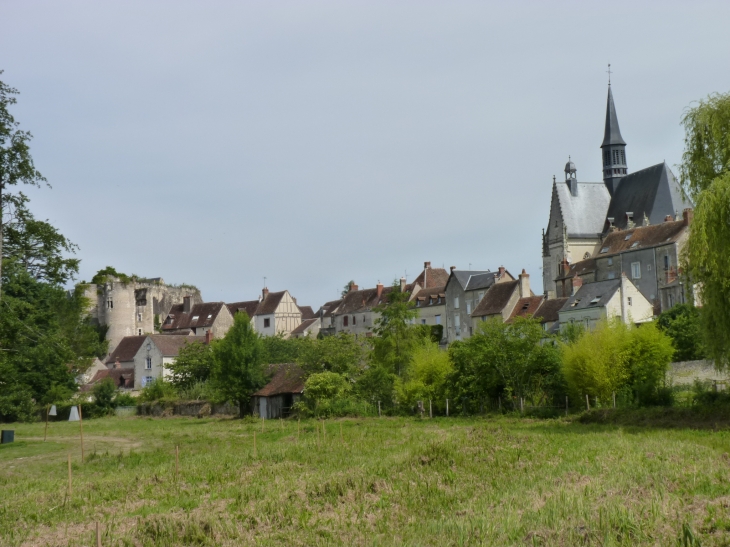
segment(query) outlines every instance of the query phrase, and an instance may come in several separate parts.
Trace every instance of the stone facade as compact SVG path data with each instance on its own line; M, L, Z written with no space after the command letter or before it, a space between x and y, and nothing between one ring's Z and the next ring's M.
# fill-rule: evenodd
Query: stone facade
M184 297L189 295L196 304L203 301L198 289L191 287L175 287L166 285L162 279L146 280L141 279L125 282L110 276L103 285L89 284L85 286L85 295L90 303L89 314L94 322L108 326L106 338L109 342L109 354L113 352L118 343L126 336L150 334L155 332L155 318L159 325L168 314L173 305L182 303Z

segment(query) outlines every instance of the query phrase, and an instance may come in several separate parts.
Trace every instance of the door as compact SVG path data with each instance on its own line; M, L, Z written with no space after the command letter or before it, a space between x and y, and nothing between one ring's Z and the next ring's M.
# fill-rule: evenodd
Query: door
M267 411L267 398L265 397L260 397L259 400L259 413L260 417L264 418L268 418Z

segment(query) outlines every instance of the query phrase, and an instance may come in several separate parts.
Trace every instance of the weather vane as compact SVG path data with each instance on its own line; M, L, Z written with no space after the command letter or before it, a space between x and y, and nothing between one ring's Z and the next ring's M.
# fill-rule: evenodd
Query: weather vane
M610 80L612 72L610 66L611 68L611 64L609 62L608 67L608 71L607 69L608 77L608 84L611 85L611 80Z

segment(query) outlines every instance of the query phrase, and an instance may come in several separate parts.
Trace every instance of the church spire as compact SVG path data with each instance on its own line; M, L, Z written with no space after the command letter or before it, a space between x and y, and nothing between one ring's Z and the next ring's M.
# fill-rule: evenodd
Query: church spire
M627 165L625 151L626 144L621 135L618 122L610 81L609 79L604 138L601 147L603 151L603 175L604 183L607 187L612 196L620 184L622 178L627 174Z

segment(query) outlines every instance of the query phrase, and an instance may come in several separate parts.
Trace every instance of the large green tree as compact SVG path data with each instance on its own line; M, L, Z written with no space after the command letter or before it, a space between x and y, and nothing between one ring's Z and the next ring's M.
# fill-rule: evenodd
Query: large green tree
M19 124L10 112L9 107L16 103L17 90L0 81L0 256L5 256L3 245L5 241L5 219L18 216L17 211L23 212L27 198L20 192L12 193L11 188L24 184L37 186L47 181L35 167L30 151L29 143L32 137L30 133L19 129ZM0 299L2 296L2 262L0 262Z
M686 255L686 271L689 281L697 288L703 308L701 316L705 343L708 353L720 367L727 366L730 361L730 259L730 93L712 95L689 108L683 118L685 133L685 150L680 171L680 178L683 188L695 201L694 219L691 226Z
M373 341L373 349L371 361L380 366L385 366L388 371L400 376L404 373L410 362L414 350L423 337L423 331L415 328L411 321L417 317L418 313L410 299L410 293L401 290L400 283L396 280L387 294L386 301L381 305L374 308L380 314L375 323L374 333L378 336Z
M211 344L207 344L200 342L194 342L189 344L185 344L180 350L178 355L174 361L165 367L171 371L171 383L180 388L188 388L199 382L204 382L208 381L214 368L214 357Z
M252 394L266 383L265 373L263 365L264 349L260 335L253 330L249 317L245 312L239 312L234 317L234 323L223 339L216 342L213 347L213 354L215 365L213 372L213 377L216 387L225 398L236 403L239 407L240 417L244 416Z

